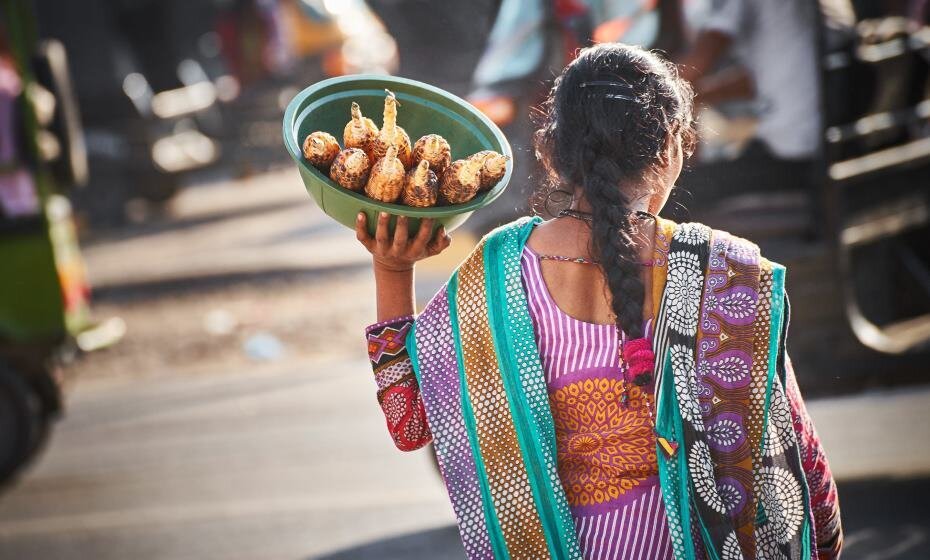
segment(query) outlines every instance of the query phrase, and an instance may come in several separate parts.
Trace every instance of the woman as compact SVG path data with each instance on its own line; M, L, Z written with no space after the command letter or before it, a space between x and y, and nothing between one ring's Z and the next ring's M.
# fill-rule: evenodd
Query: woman
M360 215L356 235L373 255L379 323L367 330L369 350L389 430L400 450L417 449L432 440L469 558L831 558L838 555L842 539L835 485L798 391L784 346L788 312L784 289L784 268L761 257L755 245L699 224L677 224L658 218L692 144L692 92L670 64L643 49L611 43L584 49L555 82L537 138L537 152L557 189L572 192L572 206L550 221L524 218L490 233L417 318L413 319L413 263L443 250L450 240L443 230L428 240L429 223L411 240L402 217L391 239L383 214L372 239Z

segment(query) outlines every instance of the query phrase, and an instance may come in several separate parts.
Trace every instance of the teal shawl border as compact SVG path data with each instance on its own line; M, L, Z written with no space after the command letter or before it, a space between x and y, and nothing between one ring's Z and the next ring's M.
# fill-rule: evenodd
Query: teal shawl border
M691 517L689 481L687 474L687 459L683 450L668 458L657 443L656 452L660 482L675 559L696 559L693 541L690 530L692 525ZM684 436L684 430L673 380L674 373L670 354L666 351L662 359L661 380L656 408L656 433L670 441L681 442Z
M785 268L772 262L773 266L772 274L771 307L771 315L769 333L769 345L768 372L765 403L762 426L768 426L772 389L776 374L776 363L778 356L781 339L784 303ZM764 432L760 443L765 444L766 433Z
M501 372L526 470L551 557L557 559L581 559L581 554L572 517L557 471L555 432L544 375L522 280L522 252L533 229L541 221L540 217L520 220L492 232L486 239L484 246L485 277L489 320L498 366Z
M770 330L769 363L769 378L767 387L765 412L763 425L767 427L772 393L772 386L776 378L783 388L787 390L787 375L784 365L786 350L787 323L788 317L786 288L786 268L782 265L772 262L773 270L773 281L771 307L772 315ZM802 526L801 549L801 557L805 559L812 558L812 514L809 508L805 508ZM798 479L801 485L805 503L810 504L810 493L805 475ZM762 441L764 445L767 434L763 433ZM802 458L798 455L795 459L800 463ZM798 452L800 447L795 447Z

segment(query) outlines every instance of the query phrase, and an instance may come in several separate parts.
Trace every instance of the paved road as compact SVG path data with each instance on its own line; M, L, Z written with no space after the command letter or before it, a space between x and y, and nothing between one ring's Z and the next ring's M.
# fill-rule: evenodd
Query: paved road
M75 387L69 416L60 424L47 452L36 467L0 499L0 560L50 560L273 559L461 558L461 550L441 485L425 453L396 453L385 434L364 360L352 360L288 364L235 373L221 372L130 379L111 378L89 379ZM847 559L929 558L930 464L920 442L927 442L930 389L817 402L811 405L839 476L857 479L842 486L849 545ZM886 426L885 438L876 440L876 423ZM883 478L881 472L896 472L909 478Z
M441 486L425 453L397 453L386 436L365 362L319 363L259 371L127 381L99 380L76 387L69 417L60 424L46 455L20 483L0 499L0 558L6 560L107 559L294 559L314 557L364 542L453 523Z

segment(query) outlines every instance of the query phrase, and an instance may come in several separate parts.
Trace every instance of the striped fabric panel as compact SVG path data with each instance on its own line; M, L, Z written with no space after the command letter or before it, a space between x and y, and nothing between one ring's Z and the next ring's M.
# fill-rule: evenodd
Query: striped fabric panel
M474 413L478 443L487 473L490 494L511 559L536 560L550 558L549 550L518 441L509 406L502 406L508 399L494 349L489 325L483 251L479 249L458 270L457 314L460 328L461 348L468 396Z
M417 319L415 329L408 338L408 346L416 371L421 392L433 434L436 456L453 506L468 560L492 560L494 556L489 538L489 520L485 517L476 464L466 430L462 407L462 393L450 315L450 305L448 289L439 292ZM423 371L429 372L424 377L419 373Z
M585 559L657 560L672 557L672 550L666 520L661 489L657 484L631 504L606 514L598 516L576 518L576 529Z
M618 353L618 334L615 326L589 323L572 318L559 308L546 287L538 257L528 246L521 257L530 311L536 328L538 346L546 375L547 382L551 383L563 375L583 369L619 366Z

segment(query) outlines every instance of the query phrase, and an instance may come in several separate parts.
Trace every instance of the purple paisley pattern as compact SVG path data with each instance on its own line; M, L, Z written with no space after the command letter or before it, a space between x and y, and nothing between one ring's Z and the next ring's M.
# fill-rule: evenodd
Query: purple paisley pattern
M735 526L739 540L751 551L754 508L751 450L752 444L745 422L748 418L753 364L753 338L744 334L756 321L760 295L758 287L760 254L754 245L719 231L713 231L701 307L696 367L698 380L700 406L705 426L705 439L714 462L718 494Z
M742 422L741 417L737 414L727 412L723 412L709 419L707 422L706 436L711 449L729 453L737 450L746 443L747 434Z

